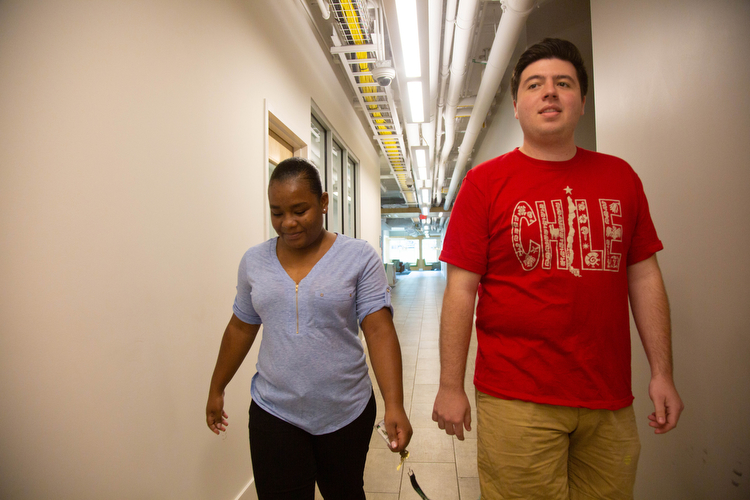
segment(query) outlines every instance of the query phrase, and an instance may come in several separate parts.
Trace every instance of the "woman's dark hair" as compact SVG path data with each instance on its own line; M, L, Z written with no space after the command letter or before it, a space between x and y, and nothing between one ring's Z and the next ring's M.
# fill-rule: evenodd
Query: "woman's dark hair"
M573 65L576 71L581 93L581 98L585 97L588 89L588 75L580 52L574 44L566 40L551 38L545 38L544 40L527 48L521 56L514 69L511 79L511 88L513 100L516 101L522 72L531 64L539 60L546 59L558 59L569 62Z
M293 179L304 179L308 184L310 191L319 198L322 196L323 192L322 184L318 168L310 161L304 158L298 157L293 157L282 161L275 167L269 181L269 185L275 182L282 182Z

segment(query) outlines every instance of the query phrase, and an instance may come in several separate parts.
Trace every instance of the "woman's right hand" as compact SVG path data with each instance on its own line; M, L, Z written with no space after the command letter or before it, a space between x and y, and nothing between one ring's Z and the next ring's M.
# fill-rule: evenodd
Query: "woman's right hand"
M208 426L211 431L218 435L222 432L226 431L226 426L228 426L228 415L223 411L224 401L224 394L222 393L217 395L213 394L209 394L206 410L206 421Z

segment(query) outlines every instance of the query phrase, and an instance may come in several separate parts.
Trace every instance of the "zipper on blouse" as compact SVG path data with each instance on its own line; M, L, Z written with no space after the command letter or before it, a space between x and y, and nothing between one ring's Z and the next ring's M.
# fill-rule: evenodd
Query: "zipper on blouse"
M299 314L298 299L298 295L299 285L297 282L295 285L295 296L296 318L296 333L299 334Z

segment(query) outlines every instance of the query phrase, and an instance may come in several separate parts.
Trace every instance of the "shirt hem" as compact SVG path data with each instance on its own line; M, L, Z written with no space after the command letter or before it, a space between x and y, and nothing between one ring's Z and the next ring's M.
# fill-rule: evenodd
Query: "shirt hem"
M478 383L475 380L475 386L479 391L491 396L501 399L510 400L518 400L540 404L597 410L601 409L615 411L632 405L634 398L632 395L626 398L610 401L595 401L571 400L549 396L542 396L532 395L510 391L498 391Z
M290 420L288 416L282 415L267 404L263 399L256 391L251 385L251 399L263 410L277 418L308 433L316 436L328 434L335 432L347 426L359 417L364 411L374 391L372 385L369 386L370 391L357 408L352 411L352 415L340 422L333 423L326 426L321 430L312 428L302 425L302 423Z

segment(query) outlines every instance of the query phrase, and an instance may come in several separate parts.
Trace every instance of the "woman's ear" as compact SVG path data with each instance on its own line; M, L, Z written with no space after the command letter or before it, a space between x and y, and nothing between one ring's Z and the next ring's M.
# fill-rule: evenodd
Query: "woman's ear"
M323 192L321 196L320 201L320 205L323 212L323 213L327 213L327 210L329 201L329 197L327 192Z

